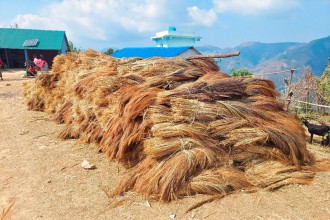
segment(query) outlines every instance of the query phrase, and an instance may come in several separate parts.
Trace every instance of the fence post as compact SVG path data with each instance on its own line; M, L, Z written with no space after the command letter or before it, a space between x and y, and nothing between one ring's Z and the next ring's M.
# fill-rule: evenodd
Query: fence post
M290 102L291 104L291 99L293 94L290 87L291 87L292 80L294 71L294 69L291 69L290 72L290 76L287 87L286 102L285 110L288 110L289 108Z

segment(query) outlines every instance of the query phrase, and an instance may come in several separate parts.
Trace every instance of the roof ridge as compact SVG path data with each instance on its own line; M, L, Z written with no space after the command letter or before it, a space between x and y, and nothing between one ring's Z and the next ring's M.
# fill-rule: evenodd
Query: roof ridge
M62 32L66 32L63 30L52 30L38 29L34 29L20 28L1 28L0 26L0 29L15 30L22 30L37 31L49 31Z

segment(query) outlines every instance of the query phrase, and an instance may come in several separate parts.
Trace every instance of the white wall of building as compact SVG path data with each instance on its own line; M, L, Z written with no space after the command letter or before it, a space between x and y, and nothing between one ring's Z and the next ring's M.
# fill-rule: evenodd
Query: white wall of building
M188 46L194 46L195 42L200 40L202 38L192 33L194 32L184 32L176 31L176 27L169 27L169 29L165 31L159 32L153 37L151 39L156 42L156 46L159 47L169 47Z

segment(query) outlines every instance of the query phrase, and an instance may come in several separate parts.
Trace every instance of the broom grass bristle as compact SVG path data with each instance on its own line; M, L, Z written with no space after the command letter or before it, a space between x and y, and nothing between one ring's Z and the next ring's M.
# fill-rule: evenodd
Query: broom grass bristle
M35 81L24 84L24 97L29 110L43 111L54 116L54 121L66 124L59 137L64 139L75 138L87 143L95 143L110 160L115 160L132 169L131 175L120 183L111 193L111 197L130 190L144 194L148 198L167 202L187 195L200 194L216 195L211 200L241 190L255 190L263 188L272 190L290 183L309 184L316 171L330 169L330 164L315 160L306 147L304 130L296 116L284 110L284 104L278 101L274 83L270 80L247 77L232 77L220 72L218 67L212 59L161 58L157 57L147 59L137 58L117 59L91 49L77 54L71 53L55 57L52 72L38 77Z

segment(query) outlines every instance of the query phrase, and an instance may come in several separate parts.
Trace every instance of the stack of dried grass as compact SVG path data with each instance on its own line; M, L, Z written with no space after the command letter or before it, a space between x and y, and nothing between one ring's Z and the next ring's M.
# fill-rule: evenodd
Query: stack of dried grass
M306 149L304 130L296 117L283 110L283 104L276 100L277 94L271 81L246 77L230 77L220 72L212 59L190 59L179 58L165 59L161 58L143 59L136 58L126 59L115 59L103 54L91 50L78 54L69 54L56 57L52 74L39 76L35 82L26 84L24 93L29 109L45 111L54 115L56 121L66 124L66 129L60 134L62 138L78 138L88 143L96 143L109 158L116 160L133 169L132 174L113 191L112 196L129 190L140 192L148 197L163 201L170 201L179 197L198 193L223 195L240 190L255 190L261 188L274 189L290 183L310 183L316 169L312 167L314 160ZM319 170L326 166L318 166Z

